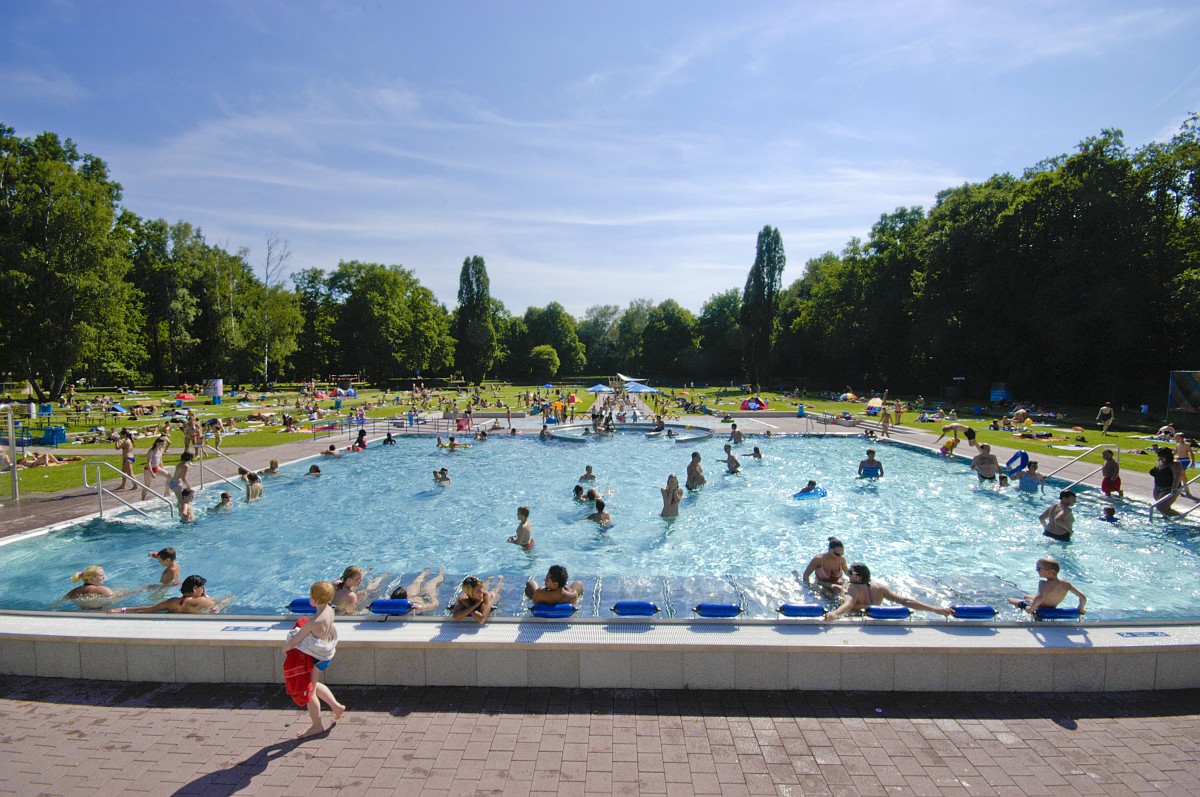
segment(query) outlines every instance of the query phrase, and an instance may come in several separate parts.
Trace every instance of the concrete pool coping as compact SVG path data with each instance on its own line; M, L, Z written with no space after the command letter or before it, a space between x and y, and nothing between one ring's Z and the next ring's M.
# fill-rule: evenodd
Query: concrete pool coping
M590 618L569 622L499 617L483 626L426 618L399 622L339 620L339 655L324 677L337 684L588 687L631 688L852 689L895 691L1102 691L1200 688L1200 622L1006 623L846 621L827 625L813 620L659 620L652 622ZM275 616L163 617L116 617L36 612L0 612L0 674L130 681L268 683L280 680L283 637L292 620ZM909 426L893 430L909 439L892 441L932 450L932 434ZM789 434L806 433L806 418L770 418L767 425ZM95 517L88 512L18 537L51 532ZM1149 477L1131 473L1126 486L1149 494ZM249 463L281 452L279 447L241 455ZM1079 463L1063 472L1073 481L1095 466ZM830 429L828 433L861 434L859 430ZM299 455L301 442L287 445ZM1005 450L993 448L1004 462Z
M1194 688L1200 684L1200 626L1194 623L1004 624L845 621L829 624L812 621L562 621L499 619L480 625L447 621L338 620L339 652L324 677L332 684L605 688L821 690L844 689L894 691L1116 691ZM211 683L268 683L280 680L284 638L294 619L256 616L146 617L69 616L47 623L44 613L0 613L0 674L109 680Z

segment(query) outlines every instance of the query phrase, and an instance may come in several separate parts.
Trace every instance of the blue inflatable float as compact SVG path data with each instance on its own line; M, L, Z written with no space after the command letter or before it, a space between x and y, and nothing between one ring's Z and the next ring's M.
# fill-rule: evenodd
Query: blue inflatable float
M813 490L798 492L793 495L793 498L798 500L822 498L827 496L827 491L821 487L815 487Z
M532 604L531 611L534 616L545 619L563 619L571 617L576 611L575 605L570 603L564 603L560 604Z
M825 609L822 605L816 604L784 604L778 607L777 612L786 617L793 618L804 618L823 617L825 613Z
M623 600L615 603L611 610L613 612L619 616L652 616L660 611L659 607L651 601L627 600Z
M369 610L372 614L381 615L408 615L412 610L412 603L407 599L376 599L370 603Z
M301 597L291 601L289 605L289 612L292 614L316 614L316 609L311 603L309 597Z
M733 604L706 602L698 605L692 610L702 617L711 618L730 618L738 616L741 612L741 608L737 604Z
M992 606L984 605L953 605L951 608L953 612L953 616L959 619L968 620L990 620L995 618L996 614L996 610Z
M873 619L903 619L909 617L911 613L910 609L905 606L873 606L868 607L867 612L868 616Z

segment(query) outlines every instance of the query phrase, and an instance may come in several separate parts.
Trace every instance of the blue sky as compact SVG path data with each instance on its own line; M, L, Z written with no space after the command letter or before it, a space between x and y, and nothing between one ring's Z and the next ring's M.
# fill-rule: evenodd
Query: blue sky
M106 160L124 190L124 205L143 217L186 220L202 228L209 242L248 252L259 273L268 232L289 240L292 268L333 268L341 259L403 264L452 308L462 260L475 253L485 258L493 292L514 314L556 299L580 317L590 305L673 298L696 312L713 293L743 286L763 224L780 228L788 256L785 284L801 277L804 261L866 234L880 214L906 204L929 207L940 189L1033 165L1108 127L1122 128L1131 147L1170 137L1200 101L1200 5L1193 2L709 2L705 0L589 3L545 2L7 2L0 37L0 120L25 137L51 129Z

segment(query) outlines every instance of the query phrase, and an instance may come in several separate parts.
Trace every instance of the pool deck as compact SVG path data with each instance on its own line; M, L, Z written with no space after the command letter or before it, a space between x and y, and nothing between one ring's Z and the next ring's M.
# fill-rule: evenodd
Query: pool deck
M291 737L305 720L278 685L188 685L0 677L0 715L4 720L0 795L260 795L267 797L525 795L877 795L881 797L988 797L1165 794L1200 794L1200 692L1121 693L1096 701L1089 695L690 691L337 687L336 694L350 711L332 730L298 742Z

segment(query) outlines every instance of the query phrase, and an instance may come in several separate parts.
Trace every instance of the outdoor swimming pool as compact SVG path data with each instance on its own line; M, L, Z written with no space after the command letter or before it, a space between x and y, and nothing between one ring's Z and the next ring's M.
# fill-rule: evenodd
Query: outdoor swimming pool
M104 566L114 589L155 584L161 568L145 554L168 545L177 548L184 573L204 574L213 597L234 595L230 612L279 614L316 579L333 579L350 563L372 568L391 588L425 567L444 567L447 578L438 597L447 604L464 574L506 576L499 616L522 615L521 585L530 575L540 580L550 564L562 563L589 588L579 616L606 616L615 599L653 599L671 616L690 616L691 605L706 600L742 603L749 617L774 617L778 603L816 601L795 576L833 535L845 541L848 561L864 561L895 590L930 603L991 603L1006 620L1020 617L1003 599L1035 586L1034 561L1047 553L1060 559L1064 576L1088 595L1089 620L1200 618L1200 580L1195 577L1200 539L1194 523L1149 523L1144 503L1120 507L1121 524L1101 523L1099 494L1086 490L1076 508L1076 539L1065 546L1042 537L1036 516L1056 498L1057 487L1035 496L981 489L966 465L900 446L877 446L888 475L877 483L853 477L866 446L861 438L755 438L737 448L744 472L725 476L720 437L689 444L628 433L582 443L503 438L454 453L437 449L432 439L402 439L395 448L373 444L365 454L316 459L325 474L318 479L301 478L309 462L293 464L280 476L266 479L266 498L226 514L208 515L222 487L210 485L197 501L199 522L185 527L163 512L148 520L131 513L0 546L0 609L43 610L70 588L69 575L93 563ZM685 498L677 520L660 519L660 489L673 471L682 481L691 450L701 451L709 485ZM581 518L592 509L571 500L571 489L587 463L593 465L615 523L607 532ZM518 505L529 505L536 546L529 552L510 544ZM819 500L797 501L791 496L811 477L830 493ZM432 470L449 467L453 485L434 485ZM152 592L130 596L123 604L148 603L163 596ZM750 459L752 444L763 448L763 461Z

